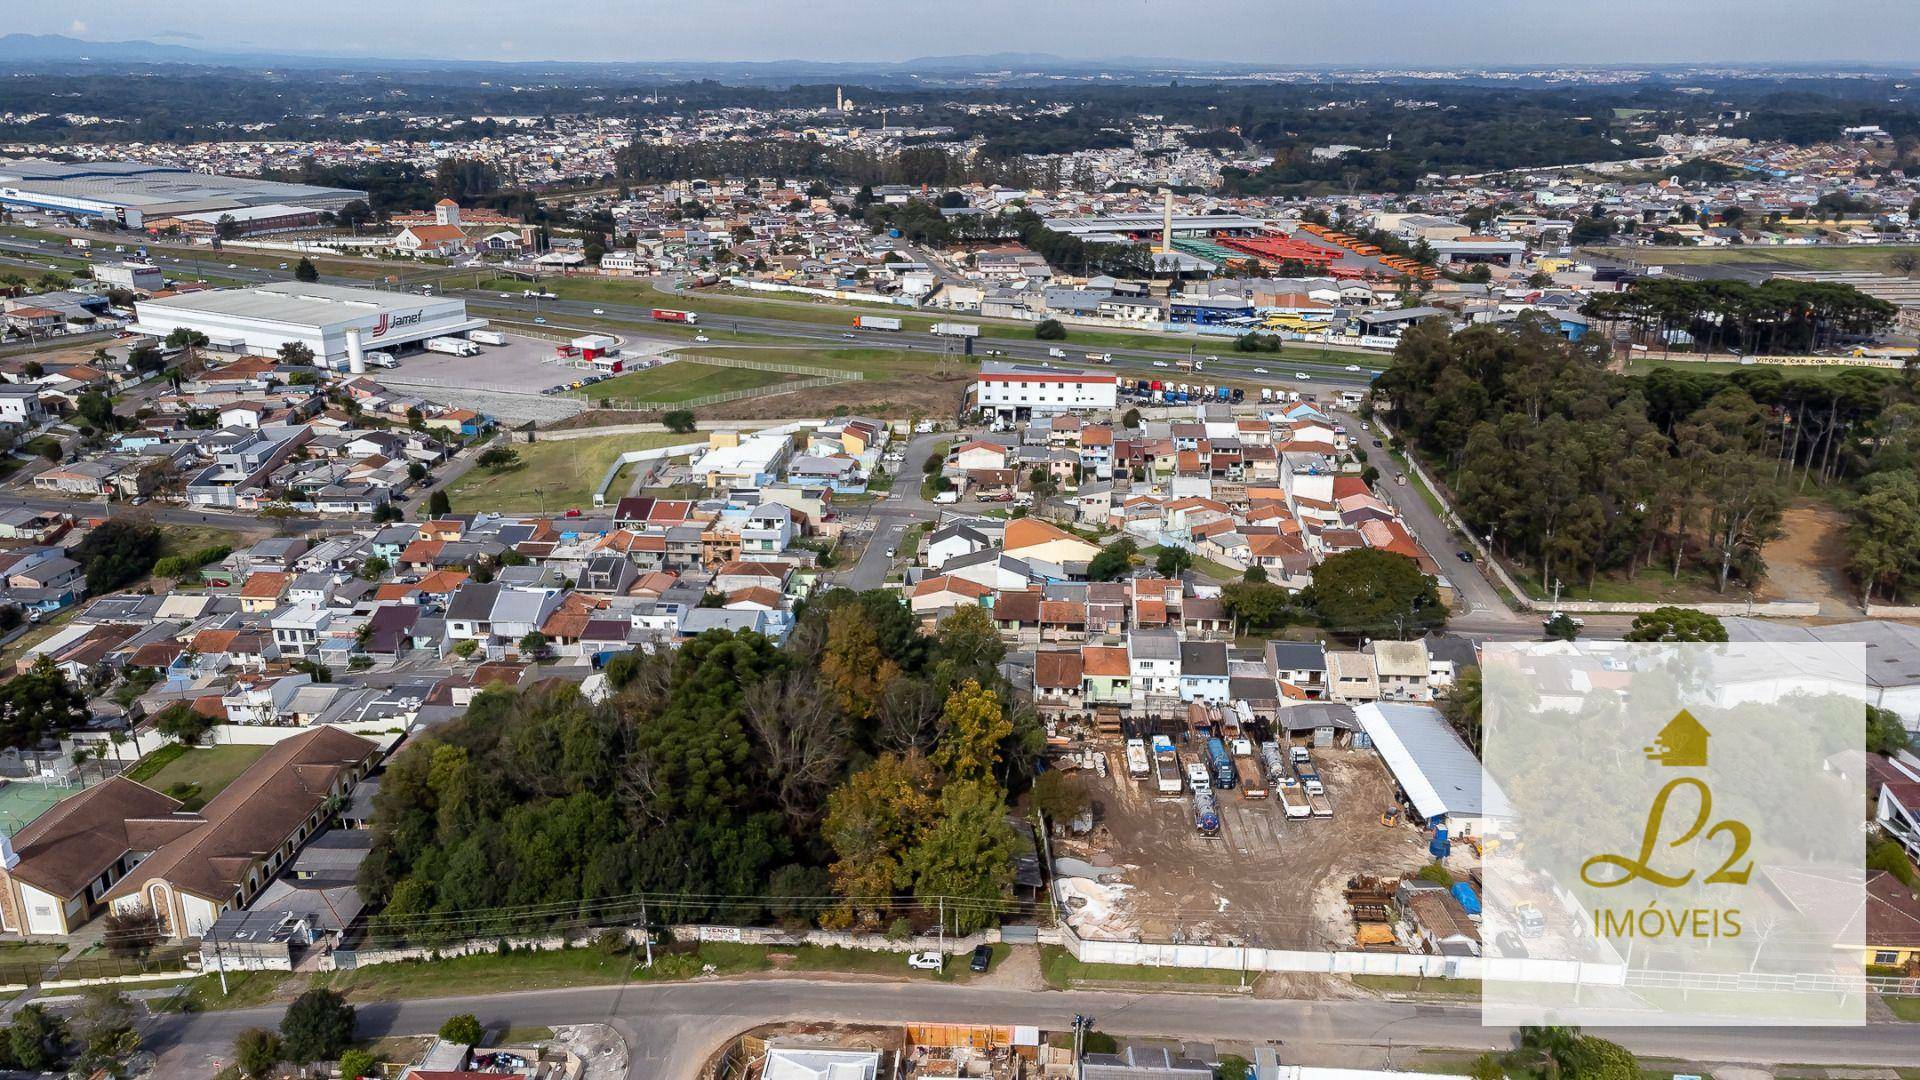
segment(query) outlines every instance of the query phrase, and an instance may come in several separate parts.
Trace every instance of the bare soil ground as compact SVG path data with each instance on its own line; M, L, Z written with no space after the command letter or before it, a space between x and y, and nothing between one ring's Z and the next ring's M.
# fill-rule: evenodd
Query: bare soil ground
M1352 875L1396 876L1429 862L1420 832L1406 825L1380 826L1379 817L1393 802L1391 780L1375 752L1316 748L1313 754L1335 808L1332 819L1286 819L1279 799L1244 800L1234 791L1221 798L1221 836L1205 837L1193 828L1188 797L1161 799L1145 785L1129 779L1117 753L1107 783L1096 797L1101 804L1107 860L1128 870L1121 881L1130 886L1119 912L1143 940L1249 944L1269 948L1333 948L1351 945L1353 931L1341 892Z
M1788 507L1782 517L1783 535L1765 547L1762 554L1767 566L1767 577L1756 594L1757 599L1818 601L1822 616L1847 617L1859 614L1857 591L1845 575L1845 519L1836 509L1823 504L1807 502Z

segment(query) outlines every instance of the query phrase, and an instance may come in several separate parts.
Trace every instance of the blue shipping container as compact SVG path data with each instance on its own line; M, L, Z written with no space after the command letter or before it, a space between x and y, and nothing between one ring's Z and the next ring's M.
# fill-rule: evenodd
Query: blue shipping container
M1462 882L1454 884L1451 888L1451 893L1469 915L1477 915L1481 913L1481 902L1470 884Z

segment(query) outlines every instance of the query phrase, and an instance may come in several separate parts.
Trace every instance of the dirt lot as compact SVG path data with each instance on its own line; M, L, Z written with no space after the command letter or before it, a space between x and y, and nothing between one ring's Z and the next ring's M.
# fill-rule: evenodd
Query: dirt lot
M1340 892L1352 874L1396 876L1429 862L1422 835L1408 826L1382 827L1378 817L1393 803L1391 779L1373 750L1315 749L1313 755L1334 806L1332 819L1287 819L1277 798L1246 800L1229 791L1219 801L1223 826L1218 837L1204 837L1192 827L1188 797L1160 798L1144 783L1128 780L1119 748L1113 749L1109 779L1096 789L1102 817L1094 838L1103 848L1063 842L1055 853L1078 855L1125 868L1123 897L1109 926L1089 931L1104 936L1133 933L1141 940L1250 944L1262 947L1328 948L1351 943L1351 926Z
M1762 549L1767 568L1767 578L1756 594L1758 599L1818 601L1822 616L1858 617L1858 591L1846 578L1843 568L1846 560L1844 517L1832 507L1815 503L1803 503L1788 507L1782 515L1782 536Z

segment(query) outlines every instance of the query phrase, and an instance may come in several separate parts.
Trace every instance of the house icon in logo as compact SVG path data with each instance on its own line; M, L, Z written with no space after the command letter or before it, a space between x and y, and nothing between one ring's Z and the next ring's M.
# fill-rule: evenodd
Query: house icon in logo
M1656 735L1655 744L1644 748L1647 758L1667 767L1703 767L1707 765L1710 733L1691 713L1683 709Z

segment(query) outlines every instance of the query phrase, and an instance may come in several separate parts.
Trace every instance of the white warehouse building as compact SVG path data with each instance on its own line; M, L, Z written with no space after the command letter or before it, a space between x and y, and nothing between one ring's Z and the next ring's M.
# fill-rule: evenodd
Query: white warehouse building
M253 287L188 293L137 302L135 330L162 338L182 326L206 335L213 350L273 356L285 343L299 341L312 350L317 365L339 370L364 369L363 350L394 350L433 337L456 335L484 327L486 321L469 318L464 300L321 284L278 282Z
M1068 412L1111 410L1117 406L1118 376L1062 367L1046 367L1035 364L985 361L973 387L973 408L999 421L1015 421Z

